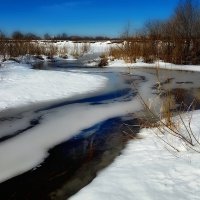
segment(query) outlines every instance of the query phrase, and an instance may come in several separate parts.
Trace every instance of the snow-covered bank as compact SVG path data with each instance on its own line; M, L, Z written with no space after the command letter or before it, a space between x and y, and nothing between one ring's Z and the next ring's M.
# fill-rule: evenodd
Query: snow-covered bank
M143 129L140 134L142 139L130 141L123 153L106 169L98 174L98 176L87 186L81 190L75 195L70 198L72 200L78 200L82 199L93 200L125 200L133 199L138 200L159 200L161 199L166 200L170 199L183 200L197 200L200 196L200 182L199 178L200 174L200 154L189 151L184 151L177 153L168 150L169 146L164 145L160 139L154 135L155 130L149 129ZM193 118L191 126L192 130L199 136L200 111L195 111L193 114Z
M198 65L178 65L170 63L166 63L162 61L157 61L153 63L147 63L143 62L140 60L136 61L136 63L127 63L123 60L117 60L117 59L113 61L110 61L108 67L127 67L131 69L138 68L157 68L161 69L178 70L192 71L196 71L200 72L200 66Z
M107 81L105 77L97 75L91 75L80 73L62 72L35 70L31 69L27 66L13 62L3 63L4 66L0 68L0 111L5 110L9 108L16 108L14 107L29 105L35 103L68 98L77 95L93 92L97 90L101 90L106 85Z

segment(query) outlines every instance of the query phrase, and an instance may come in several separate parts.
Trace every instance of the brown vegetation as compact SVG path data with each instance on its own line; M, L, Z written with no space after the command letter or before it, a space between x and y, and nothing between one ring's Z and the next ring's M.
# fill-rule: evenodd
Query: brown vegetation
M129 34L124 34L126 35L124 44L110 50L110 55L116 58L122 58L128 62L134 62L138 58L142 57L145 62L152 62L158 59L168 62L179 64L200 64L200 9L197 3L196 5L193 0L184 0L179 3L170 19L163 21L156 20L147 22L144 27L138 34L134 36L130 36Z
M21 56L29 54L30 55L36 55L34 56L45 55L51 57L51 58L57 54L58 50L56 46L52 44L44 44L37 42L39 41L25 40L10 40L2 38L0 38L0 53L3 57L5 59Z
M108 65L108 59L106 55L104 54L103 53L100 57L100 61L98 65L100 67L104 67Z

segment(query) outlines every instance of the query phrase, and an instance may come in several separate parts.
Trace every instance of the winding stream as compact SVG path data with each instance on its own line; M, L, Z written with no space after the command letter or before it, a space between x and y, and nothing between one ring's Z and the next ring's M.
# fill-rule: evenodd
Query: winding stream
M139 131L139 114L143 109L136 96L138 92L142 95L144 99L149 101L153 100L154 104L154 109L160 109L161 99L165 99L165 93L158 93L158 88L156 84L159 80L163 87L169 88L173 91L180 90L179 95L174 91L175 103L176 107L184 101L185 104L190 105L194 98L197 99L196 108L199 108L199 87L200 83L199 78L199 74L190 72L182 72L161 70L159 76L155 70L151 69L143 69L133 70L130 75L128 70L123 68L110 68L100 69L94 68L66 67L65 64L54 63L46 66L46 70L55 70L96 74L100 74L108 78L108 82L107 87L102 90L92 94L56 102L51 102L31 108L26 108L21 112L10 113L0 118L0 151L1 162L5 162L6 169L1 177L0 191L1 199L35 199L39 200L54 199L66 199L88 184L95 178L99 171L108 166L121 152L124 148L128 140L136 136ZM131 125L131 130L125 124Z

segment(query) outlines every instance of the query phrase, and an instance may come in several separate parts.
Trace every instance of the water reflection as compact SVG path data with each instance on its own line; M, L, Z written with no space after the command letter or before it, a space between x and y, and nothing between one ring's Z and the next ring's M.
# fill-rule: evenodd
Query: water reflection
M175 112L172 114L176 114L176 112L195 110L200 108L200 97L199 99L200 89L199 87L200 83L200 74L192 72L186 71L177 71L161 69L158 70L154 69L144 68L137 70L136 74L145 73L149 73L145 75L148 80L143 87L139 89L139 93L149 107L158 115L163 115L166 109Z
M57 146L49 151L50 155L41 166L22 175L14 178L3 183L0 188L1 199L36 199L40 200L53 199L65 199L75 193L88 183L91 182L96 175L98 171L105 167L112 162L115 157L119 155L127 141L130 138L123 134L123 129L128 132L127 127L123 125L126 123L132 125L138 124L138 121L132 115L125 118L114 118L94 126L86 130L84 130L77 136ZM139 131L139 127L137 125L134 130L135 131L129 132L133 137Z

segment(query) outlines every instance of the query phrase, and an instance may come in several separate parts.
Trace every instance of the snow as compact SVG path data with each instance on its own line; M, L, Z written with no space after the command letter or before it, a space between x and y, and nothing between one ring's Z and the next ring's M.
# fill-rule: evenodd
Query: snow
M153 63L146 63L142 62L139 58L136 62L137 63L127 63L123 60L115 59L117 60L111 61L110 60L108 67L127 67L131 69L138 68L154 68L163 69L174 70L183 71L181 70L188 71L196 71L200 72L200 66L198 65L178 65L170 63L168 63L161 61L157 61Z
M81 199L94 200L109 200L113 199L118 200L130 199L141 200L159 200L161 199L166 200L170 199L183 200L188 200L192 199L195 200L199 199L200 193L200 182L199 178L200 174L200 163L199 159L200 157L199 153L193 152L190 150L186 151L184 150L179 153L175 153L169 146L164 144L156 135L156 129L142 129L140 133L140 139L130 141L125 149L122 153L111 165L101 172L98 175L90 184L69 199L72 200L77 200ZM195 134L199 135L200 111L196 111L192 113L193 118L191 126ZM176 142L177 138L174 138L173 144L176 143L177 147L181 144ZM188 118L183 115L184 120Z
M19 64L12 62L6 62L0 69L0 111L21 106L29 105L35 103L68 98L74 96L93 92L97 90L101 90L106 85L107 81L105 77L97 75L92 75L80 73L64 72L56 72L30 69L30 67L26 65Z
M110 61L108 66L111 67L129 67L134 65L130 63L126 63L124 60L116 59L114 61Z
M93 42L95 43L87 42L86 43L80 42L75 43L72 41L61 41L56 43L56 46L60 48L61 47L67 47L69 49L70 53L74 50L74 49L76 45L79 49L83 46L82 45L86 44L90 46L88 54L89 53L104 53L108 51L112 45L117 45L115 44L111 44L111 42L110 41L102 42Z
M134 64L132 65L135 67L153 67L164 69L175 70L194 71L200 71L200 66L198 65L178 65L170 63L168 63L161 61L156 61L155 63L151 64L141 62L137 62Z

